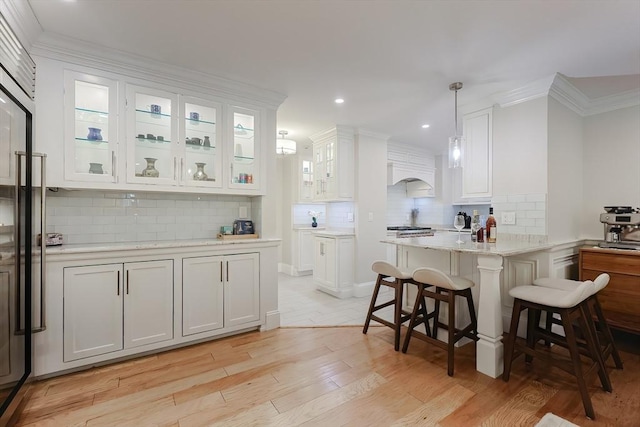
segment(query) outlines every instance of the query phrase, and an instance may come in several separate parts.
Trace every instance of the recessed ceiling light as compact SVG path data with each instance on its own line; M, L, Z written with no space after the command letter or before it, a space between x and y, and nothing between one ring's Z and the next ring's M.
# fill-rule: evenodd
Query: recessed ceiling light
M428 124L423 124L421 127L424 129L426 129L430 127L430 125Z
M344 99L340 98L336 98L334 102L337 104L341 104L344 103Z

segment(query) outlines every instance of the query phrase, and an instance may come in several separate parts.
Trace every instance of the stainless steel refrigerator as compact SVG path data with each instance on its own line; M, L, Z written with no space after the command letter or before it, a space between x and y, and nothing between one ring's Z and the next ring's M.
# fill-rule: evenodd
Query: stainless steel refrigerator
M46 191L44 184L44 158L34 154L32 145L33 93L29 94L29 84L33 85L33 68L30 83L28 66L25 73L18 62L22 60L17 53L15 40L3 40L7 33L3 31L0 37L0 354L0 427L11 423L17 410L25 400L32 367L32 334L44 328L44 307L41 303L44 295L44 253L37 245L37 234L44 230L44 198Z

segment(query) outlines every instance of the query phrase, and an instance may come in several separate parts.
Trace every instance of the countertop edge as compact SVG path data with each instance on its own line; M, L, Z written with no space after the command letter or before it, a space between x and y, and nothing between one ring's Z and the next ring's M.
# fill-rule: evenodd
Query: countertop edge
M59 246L48 246L46 252L47 256L52 255L105 252L136 250L168 249L175 248L204 247L212 247L234 245L267 244L271 243L276 244L282 241L278 238L260 238L256 239L228 240L209 239L168 241L138 242L108 243L88 244L70 244Z

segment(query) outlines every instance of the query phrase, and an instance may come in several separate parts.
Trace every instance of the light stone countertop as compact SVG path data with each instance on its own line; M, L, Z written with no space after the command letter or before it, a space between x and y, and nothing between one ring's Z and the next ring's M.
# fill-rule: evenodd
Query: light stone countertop
M558 243L535 243L519 241L498 240L497 243L478 243L470 241L470 235L461 234L463 243L457 244L458 233L446 233L442 232L428 237L400 238L392 238L383 240L381 242L405 246L459 252L487 255L491 255L510 256L549 249L570 242Z
M321 236L336 237L344 237L355 236L355 232L350 230L320 230L312 234Z
M69 244L47 247L46 255L98 252L125 250L160 249L192 247L203 246L208 247L226 245L242 245L260 243L279 243L282 239L272 238L244 239L238 240L221 240L213 238L211 239L200 239L186 240L164 241L131 242L113 243L83 244Z

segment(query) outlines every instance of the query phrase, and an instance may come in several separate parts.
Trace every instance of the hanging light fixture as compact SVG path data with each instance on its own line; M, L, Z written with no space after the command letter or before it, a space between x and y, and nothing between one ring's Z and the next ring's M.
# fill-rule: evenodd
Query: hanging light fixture
M455 92L455 110L454 117L455 129L454 136L449 137L449 148L448 152L449 162L449 168L457 168L462 166L464 139L458 132L457 113L457 91L463 88L463 82L456 82L449 85L449 89Z
M289 131L282 130L278 132L281 136L281 138L276 140L276 150L277 154L285 155L290 154L296 154L296 141L290 140L285 138Z

